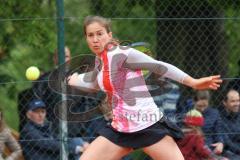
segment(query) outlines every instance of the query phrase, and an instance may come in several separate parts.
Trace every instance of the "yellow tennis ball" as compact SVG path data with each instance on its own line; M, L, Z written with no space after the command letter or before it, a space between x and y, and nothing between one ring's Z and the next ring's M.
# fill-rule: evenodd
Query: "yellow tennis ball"
M30 80L37 80L39 78L40 74L40 72L38 68L34 66L29 67L26 71L26 75L25 73L27 79Z

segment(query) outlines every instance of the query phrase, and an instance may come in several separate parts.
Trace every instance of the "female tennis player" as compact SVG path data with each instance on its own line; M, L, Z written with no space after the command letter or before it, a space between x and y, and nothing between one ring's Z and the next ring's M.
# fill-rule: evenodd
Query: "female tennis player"
M118 160L135 149L142 148L144 152L155 160L182 160L184 159L174 139L182 138L182 133L179 128L166 119L163 114L156 105L148 90L141 70L146 69L152 72L171 79L195 89L211 89L215 90L219 88L222 81L218 75L195 79L185 73L173 65L163 62L155 60L147 55L134 49L117 45L113 40L109 20L99 16L87 16L84 22L84 33L89 47L96 55L95 69L91 72L83 73L80 74L76 73L68 77L68 84L83 90L91 92L101 90L105 91L108 97L108 101L112 108L113 118L110 126L106 126L99 131L99 136L90 145L80 158L82 160Z

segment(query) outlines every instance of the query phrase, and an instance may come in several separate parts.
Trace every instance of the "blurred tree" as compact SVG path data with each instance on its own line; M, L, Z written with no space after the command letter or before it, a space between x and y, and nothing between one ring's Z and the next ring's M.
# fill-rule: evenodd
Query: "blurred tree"
M166 52L160 57L167 60L171 54L170 62L175 59L177 64L196 76L202 76L213 73L219 73L223 76L232 76L237 74L237 65L238 55L240 51L239 47L236 47L240 39L239 37L240 33L236 31L238 26L240 28L240 23L238 23L238 16L240 12L240 1L236 0L226 0L222 1L216 0L199 0L195 1L187 0L182 0L178 1L174 0L165 0L161 1L155 1L155 7L156 17L160 18L157 23L157 32L158 50ZM204 73L201 71L208 71ZM164 45L165 43L169 45Z
M25 76L25 69L31 65L35 65L39 67L45 68L49 68L51 65L51 63L46 63L49 59L49 51L54 50L56 44L55 17L55 3L49 0L27 1L1 0L0 11L0 24L0 71L1 75L0 86L1 106L5 109L6 120L12 127L16 129L18 125L17 120L17 115L16 104L17 94L22 90L32 83L22 81L26 81Z
M197 2L195 1L181 1L181 0L176 3L176 1L167 5L163 11L161 7L156 6L161 6L160 2L156 1L155 9L156 11L156 17L169 18L171 19L163 21L161 19L157 21L157 35L158 33L157 39L158 43L157 47L161 54L160 58L166 61L168 61L181 66L190 74L197 77L205 76L211 74L220 74L225 77L227 73L227 54L224 27L223 21L218 19L213 19L217 17L219 18L223 17L223 10L218 10L206 0ZM173 18L179 18L178 20Z
M45 47L52 47L55 36L56 35L52 34L55 28L55 19L51 19L55 14L55 9L54 4L49 0L42 0L34 1L34 3L28 2L23 2L11 0L3 0L1 3L0 15L1 19L1 30L0 37L1 51L7 56L9 56L10 49L11 49L22 43L23 45L26 44L30 46L38 48ZM39 21L45 18L45 22Z

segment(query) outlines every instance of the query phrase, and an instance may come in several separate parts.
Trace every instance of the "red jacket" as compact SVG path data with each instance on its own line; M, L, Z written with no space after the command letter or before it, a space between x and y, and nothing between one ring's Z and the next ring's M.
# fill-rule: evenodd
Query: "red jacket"
M196 160L211 159L211 154L210 150L205 147L205 144L203 136L198 134L196 131L186 132L184 138L178 141L177 143L185 159L186 160Z

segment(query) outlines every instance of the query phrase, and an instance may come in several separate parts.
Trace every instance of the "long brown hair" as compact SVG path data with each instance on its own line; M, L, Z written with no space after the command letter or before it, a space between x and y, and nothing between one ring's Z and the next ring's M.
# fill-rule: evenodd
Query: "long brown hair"
M86 36L86 27L91 24L95 22L99 23L101 25L106 29L107 33L111 32L111 23L110 19L105 18L100 16L87 16L84 20L83 31L84 29L84 33Z
M107 33L110 33L111 31L111 21L110 19L99 16L87 16L86 18L85 16L83 27L84 34L86 37L86 30L87 26L91 24L96 22L98 23L106 29ZM109 44L118 45L119 45L119 40L114 38L112 38L110 42L109 43Z

